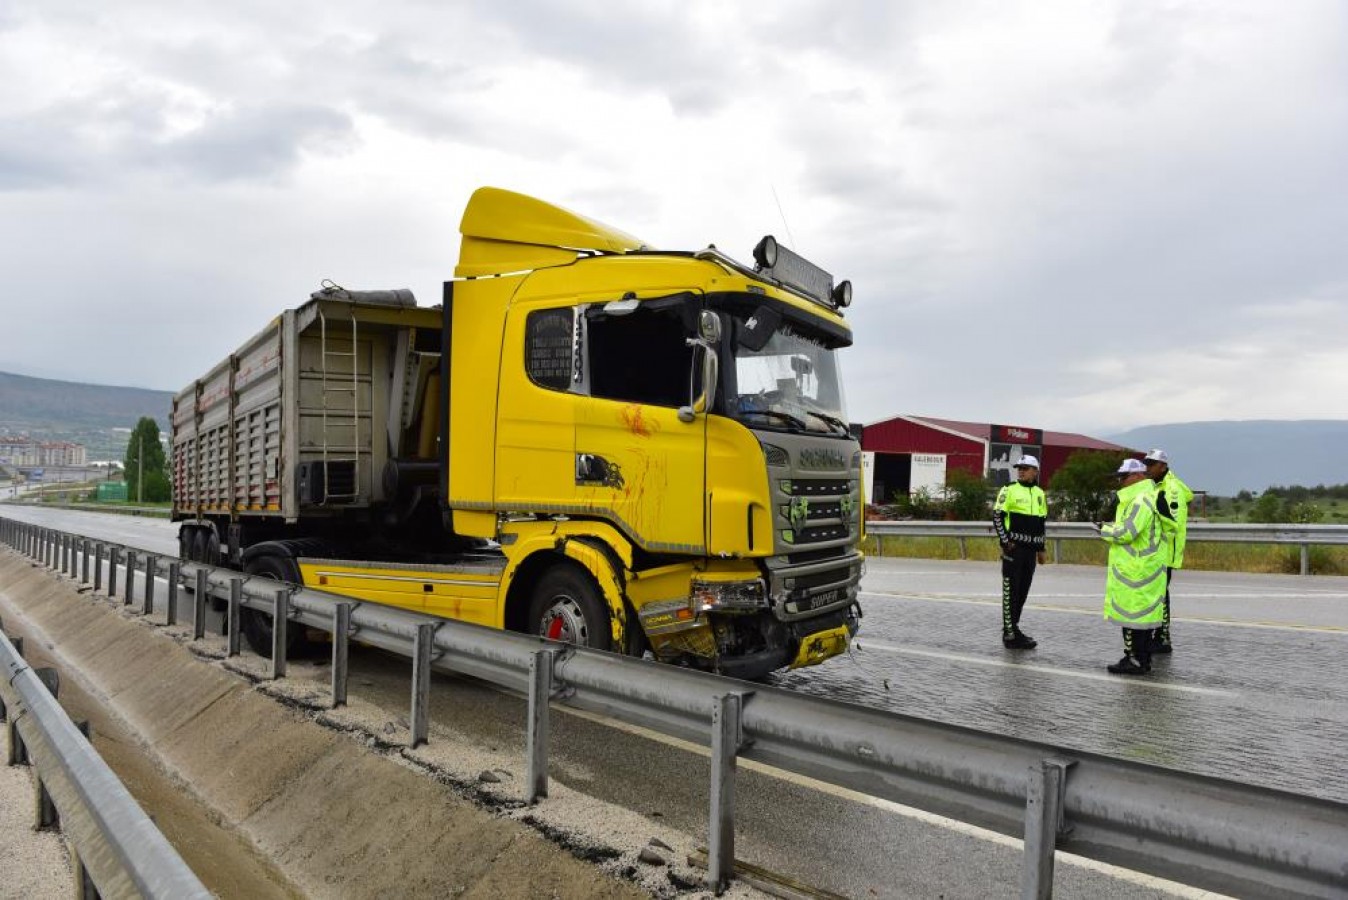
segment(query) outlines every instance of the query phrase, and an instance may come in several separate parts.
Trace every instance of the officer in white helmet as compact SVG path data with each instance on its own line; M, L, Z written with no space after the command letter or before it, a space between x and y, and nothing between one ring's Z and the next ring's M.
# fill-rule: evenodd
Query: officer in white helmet
M1019 629L1021 614L1027 598L1037 564L1044 562L1045 533L1047 509L1045 493L1038 483L1040 467L1037 457L1024 455L1016 463L1017 480L1001 489L994 504L993 522L1002 550L1002 639L1005 649L1028 650L1037 646L1037 642Z

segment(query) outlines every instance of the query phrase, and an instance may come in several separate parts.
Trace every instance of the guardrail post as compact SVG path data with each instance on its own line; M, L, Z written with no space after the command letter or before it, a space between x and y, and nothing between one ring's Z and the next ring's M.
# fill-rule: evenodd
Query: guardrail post
M175 560L169 563L168 574L166 616L166 625L175 625L177 618L176 606L178 597L181 574L181 563Z
M281 589L275 592L273 624L272 671L273 680L283 678L286 674L286 654L288 642L289 610L290 593L288 589Z
M26 752L13 717L6 716L8 743L7 765L11 766L23 764L27 761ZM23 642L21 637L8 638L14 649L17 656L22 657L23 651Z
M962 536L958 538L958 542L960 550L960 560L968 560L967 539Z
M195 574L195 584L193 614L193 640L204 639L205 631L206 606L208 598L208 584L207 571L204 566L199 566Z
M727 693L715 698L712 709L711 776L710 812L707 869L707 887L720 896L733 877L734 851L735 780L737 764L737 756L741 741L742 695Z
M528 768L527 777L528 794L527 802L532 805L539 799L548 796L548 765L550 722L550 704L556 651L541 649L531 654L529 666L528 718L527 727Z
M155 579L157 572L157 557L152 554L147 554L145 562L145 583L143 599L142 613L147 616L153 614L154 602Z
M1068 831L1063 822L1064 797L1068 770L1074 763L1068 760L1044 759L1039 765L1029 767L1027 775L1027 788L1021 900L1048 900L1052 895L1054 876L1055 850L1058 837Z
M134 588L135 577L137 558L135 551L128 549L125 559L125 585L123 605L129 605L132 603Z
M231 657L238 656L241 648L240 635L240 614L242 599L243 578L233 576L230 580L230 591L228 603L226 627L227 633L227 656Z
M96 542L94 551L93 568L94 572L93 589L96 593L101 590L103 577L102 572L102 564L104 545L100 542Z
M81 540L81 550L80 554L81 560L81 573L80 580L83 585L89 583L90 547L90 540L86 538Z
M1056 538L1053 542L1053 562L1055 565L1060 563L1062 538Z
M59 572L63 575L67 575L69 571L70 547L71 538L66 534L62 533L59 537L58 542Z
M115 599L117 580L117 570L120 554L119 548L115 545L109 546L108 563L108 576L107 595L109 599Z
M1303 543L1300 547L1300 575L1306 576L1310 575L1309 554L1310 544Z
M346 705L347 700L350 622L352 609L352 604L347 602L338 602L334 604L332 633L331 683L332 709Z
M58 824L58 812L42 780L40 773L36 773L35 788L34 829L41 830L53 828ZM38 668L33 671L54 699L59 698L59 675L54 668Z
M430 669L432 650L436 626L431 623L418 624L413 657L410 748L414 749L427 742L428 734Z

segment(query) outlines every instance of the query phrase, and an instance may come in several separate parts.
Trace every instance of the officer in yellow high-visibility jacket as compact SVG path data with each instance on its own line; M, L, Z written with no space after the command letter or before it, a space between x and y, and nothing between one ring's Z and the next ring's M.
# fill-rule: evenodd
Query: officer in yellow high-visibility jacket
M1036 457L1025 455L1016 464L1017 480L1001 488L994 503L993 522L1002 550L1002 642L1006 649L1025 650L1036 648L1037 642L1019 629L1021 614L1029 592L1037 563L1043 563L1047 509L1045 493L1038 483L1039 463Z
M1157 486L1147 477L1145 464L1136 459L1125 459L1116 472L1121 479L1114 522L1098 526L1101 538L1109 544L1104 612L1106 618L1120 623L1123 629L1124 657L1106 668L1112 674L1141 675L1150 671L1152 633L1162 625L1167 555L1164 526L1156 508Z
M1174 526L1168 530L1167 552L1168 556L1163 622L1155 634L1153 652L1167 654L1173 652L1170 630L1171 616L1170 586L1174 570L1182 568L1187 534L1187 520L1189 505L1195 493L1173 473L1169 466L1168 455L1163 449L1153 449L1144 458L1147 474L1158 486L1158 510L1173 520Z

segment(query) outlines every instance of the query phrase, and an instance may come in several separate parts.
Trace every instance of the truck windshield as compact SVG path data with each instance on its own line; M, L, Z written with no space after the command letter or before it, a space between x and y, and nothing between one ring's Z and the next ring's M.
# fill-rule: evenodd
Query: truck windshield
M735 379L731 401L732 415L751 427L849 436L836 351L784 322L760 350L751 350L737 343L735 347Z

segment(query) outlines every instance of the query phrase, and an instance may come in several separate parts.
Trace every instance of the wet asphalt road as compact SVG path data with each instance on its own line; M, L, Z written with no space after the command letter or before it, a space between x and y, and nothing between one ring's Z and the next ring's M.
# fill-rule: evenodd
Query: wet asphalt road
M1152 675L1139 679L1109 675L1103 667L1122 656L1121 631L1101 617L1104 570L1080 566L1046 566L1039 571L1020 625L1040 642L1034 651L1007 651L1000 646L1000 577L997 563L877 559L869 561L862 599L865 616L852 657L774 678L780 687L1033 740L1348 802L1348 578L1249 575L1203 572L1178 572L1172 586L1174 655L1154 657Z

